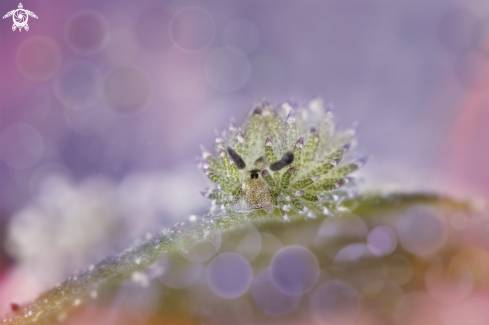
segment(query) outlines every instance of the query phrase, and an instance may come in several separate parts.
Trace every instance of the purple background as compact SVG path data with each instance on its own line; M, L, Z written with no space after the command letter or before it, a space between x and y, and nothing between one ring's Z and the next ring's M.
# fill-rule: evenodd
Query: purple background
M410 189L436 189L449 193L486 195L488 191L487 152L487 106L484 94L489 78L484 78L489 12L489 5L482 1L194 1L156 2L148 1L25 1L22 5L38 15L39 19L29 18L30 31L11 31L12 17L0 20L0 153L0 219L6 219L33 197L32 177L47 164L55 164L54 170L69 173L76 182L94 174L106 175L116 182L131 172L173 171L181 167L190 168L199 152L199 143L211 148L215 129L223 129L233 115L239 123L254 102L266 98L277 104L291 97L303 102L317 95L334 104L338 121L343 128L359 120L358 134L360 152L373 155L364 171L367 185L398 184ZM36 36L46 36L58 45L62 55L51 64L60 66L45 81L34 81L21 72L22 67L43 73L46 63L36 61L37 55L20 53L21 44ZM142 107L127 105L137 113L125 114L110 102L125 92L118 85L111 95L107 93L109 77L123 67L133 67L139 70L124 70L129 89L140 86L135 94L143 99ZM4 134L6 129L17 123L29 124L41 137L44 149L24 158L22 145L15 144L17 134ZM209 69L211 54L229 43L245 48L228 62L218 55ZM225 38L226 29L236 19L244 19L249 28ZM92 10L89 19L70 29L69 19L82 10ZM11 150L22 159L27 159L27 166L13 167L7 163ZM18 6L18 1L1 1L0 8L2 15ZM99 83L82 76L86 63L95 71ZM55 91L57 81L66 96L74 96L74 104L67 104ZM75 73L62 77L62 70L84 61ZM127 46L122 52L110 44L115 35L121 35L117 44ZM219 79L225 69L231 69L227 79ZM127 54L125 58L114 60L108 52L116 55ZM93 19L94 12L102 15L102 22ZM197 179L195 193L199 190L201 179ZM146 80L142 87L135 76ZM69 42L79 42L75 51ZM218 77L208 77L216 68ZM91 98L90 91L98 94Z

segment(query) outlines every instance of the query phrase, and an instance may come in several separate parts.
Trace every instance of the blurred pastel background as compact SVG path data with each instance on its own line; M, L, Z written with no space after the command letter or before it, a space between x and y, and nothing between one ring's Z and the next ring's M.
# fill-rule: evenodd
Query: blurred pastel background
M0 19L0 287L9 288L0 292L0 315L8 309L7 292L30 298L74 271L122 249L151 230L171 225L183 218L204 213L209 203L198 194L207 182L196 167L195 159L200 153L199 144L212 148L216 130L225 128L233 116L240 123L252 104L265 98L275 104L291 98L303 103L317 95L332 103L340 126L347 127L358 121L359 149L372 157L362 172L363 186L435 191L459 196L489 198L489 43L489 5L488 1L342 1L45 1L22 1L23 7L35 13L39 19L28 17L29 31L12 31L12 17ZM18 8L18 1L1 0L0 15Z

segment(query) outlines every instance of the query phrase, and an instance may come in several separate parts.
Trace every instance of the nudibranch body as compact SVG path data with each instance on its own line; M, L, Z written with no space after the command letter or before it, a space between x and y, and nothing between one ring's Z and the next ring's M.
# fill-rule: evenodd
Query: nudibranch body
M321 99L315 99L306 106L293 105L288 101L275 109L266 101L254 107L240 128L231 123L229 128L216 138L216 147L217 159L204 148L200 166L216 187L202 193L204 197L213 200L219 206L239 212L246 212L262 209L271 214L277 207L284 218L289 210L314 217L318 213L327 214L336 198L335 194L343 185L353 180L347 176L367 162L365 157L348 163L343 162L350 148L355 145L354 129L348 129L342 132L336 131L334 127L332 110L324 107Z

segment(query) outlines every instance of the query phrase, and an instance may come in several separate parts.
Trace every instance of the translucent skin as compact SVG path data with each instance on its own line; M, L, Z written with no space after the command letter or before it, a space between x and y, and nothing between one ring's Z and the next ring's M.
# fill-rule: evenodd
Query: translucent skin
M257 178L249 178L244 181L240 189L235 197L233 204L233 209L238 212L246 212L250 211L254 209L263 209L269 213L273 212L274 208L275 208L273 202L275 201L272 194L271 190L264 180L260 176Z

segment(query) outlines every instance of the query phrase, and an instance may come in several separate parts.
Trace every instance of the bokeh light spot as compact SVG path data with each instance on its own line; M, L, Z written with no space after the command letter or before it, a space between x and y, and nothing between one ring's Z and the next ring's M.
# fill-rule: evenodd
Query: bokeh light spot
M435 209L427 207L416 207L411 209L410 209L399 218L397 226L397 232L402 246L407 250L412 253L420 256L424 256L432 254L442 247L445 242L447 235L447 228L443 220L438 215Z
M393 252L397 245L397 237L395 233L391 228L384 226L380 226L373 229L369 234L367 238L368 247L371 252L375 255L380 256L387 255Z
M108 102L115 111L122 114L133 114L139 112L145 107L149 100L151 95L151 83L145 73L138 69L130 67L123 67L113 72L107 79L105 87L105 94Z
M61 50L57 43L50 38L43 36L34 36L27 39L20 45L16 56L16 60L19 71L29 80L38 81L46 81L55 77L61 69L63 58Z
M300 294L308 290L316 283L319 273L319 267L316 257L307 249L301 246L294 245L282 248L276 253L271 262L271 272L274 283L281 291L291 294Z
M67 21L64 30L65 39L68 45L75 53L83 55L92 55L101 51L107 43L109 36L109 25L105 18L98 12L91 10L81 10L72 15Z
M253 277L251 266L245 258L236 253L222 253L214 258L209 264L207 270L207 282L210 288L217 296L228 299L236 298L242 295L247 291L251 284Z
M334 258L334 262L337 263L352 262L371 255L371 253L366 245L362 243L356 243L345 246L341 249Z
M186 51L193 52L201 50L208 46L213 39L215 32L214 22L211 16L203 9L194 7L186 8L176 13L171 22L170 29L170 33L173 41L178 47Z
M55 93L58 99L66 108L73 109L83 109L92 106L100 97L102 85L102 75L96 66L86 61L78 61L66 64L61 73L56 79L54 83L54 87Z
M170 38L169 27L171 17L169 12L167 12L166 8L159 6L151 6L140 13L134 25L134 29L140 45L146 50L155 51L159 51L172 46L172 42Z

